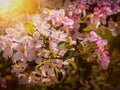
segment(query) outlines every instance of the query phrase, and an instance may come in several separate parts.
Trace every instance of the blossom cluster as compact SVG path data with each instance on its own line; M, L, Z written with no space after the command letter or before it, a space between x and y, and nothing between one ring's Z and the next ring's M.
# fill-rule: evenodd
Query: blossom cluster
M63 75L65 74L65 70L62 68L66 65L68 65L68 62L71 60L67 61L63 61L61 60L63 55L64 55L67 50L64 46L60 48L57 45L62 42L66 42L70 44L70 45L75 44L75 42L70 36L68 32L69 28L73 28L74 21L66 16L65 17L65 12L63 9L57 10L50 10L46 9L40 14L36 14L32 16L30 22L26 22L20 23L17 24L13 27L6 28L5 33L5 35L1 35L0 38L0 45L1 53L3 50L3 56L6 60L11 59L12 59L13 64L12 67L12 72L16 74L20 80L20 83L23 84L28 84L32 85L40 83L46 83L46 84L58 82L58 81L56 78L55 73L54 71L58 69ZM34 68L33 72L31 69L32 66ZM29 64L33 62L33 66ZM30 72L26 72L28 68L28 71L31 70Z
M110 61L109 60L108 52L109 51L105 50L105 46L107 45L107 40L100 39L102 38L100 37L93 31L91 31L90 34L90 38L88 39L92 42L95 42L96 43L96 47L97 47L95 51L95 55L96 54L99 61L98 61L100 66L104 69L107 69L108 66Z
M120 7L119 5L120 1L118 0L77 0L76 2L67 4L66 5L65 7L67 12L68 12L68 14L75 22L76 29L78 27L78 23L86 23L87 25L87 32L89 28L90 31L91 30L98 30L99 26L104 25L106 26L108 21L109 20L106 20L108 16L118 14L116 13L120 12ZM117 23L114 23L115 25L107 27L112 32L113 36L117 36L114 34L118 34L114 32L116 31L115 28L115 27L119 26L115 24ZM108 27L112 27L112 31L110 28ZM66 3L68 3L67 1ZM112 19L111 21L113 21ZM86 29L85 30L86 32Z
M75 57L68 58L64 60L66 53L71 50L75 52L75 47L73 47L73 45L77 46L77 44L76 39L84 41L90 40L89 41L94 43L95 41L96 47L95 54L96 54L100 67L106 70L108 66L110 61L109 60L108 51L106 50L107 40L103 39L98 35L96 33L100 25L105 25L107 16L114 14L115 14L120 11L118 10L120 1L101 0L95 1L97 0L78 0L74 2L71 2L66 0L64 8L59 10L53 9L52 10L45 8L43 10L40 14L35 14L31 16L30 15L30 20L26 22L22 22L18 23L11 27L6 28L4 34L0 36L0 51L2 54L4 59L8 60L12 60L12 64L13 63L11 72L16 74L19 80L20 85L21 84L32 85L39 85L43 84L50 85L55 83L59 83L61 76L66 74L66 68L68 69L70 66L69 62L74 62ZM84 32L88 33L89 37L84 33ZM82 27L85 23L85 27L83 29ZM95 8L91 6L95 4Z

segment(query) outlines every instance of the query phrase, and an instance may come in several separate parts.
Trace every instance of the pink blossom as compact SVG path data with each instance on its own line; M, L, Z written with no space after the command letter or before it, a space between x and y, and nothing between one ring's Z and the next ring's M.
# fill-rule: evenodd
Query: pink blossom
M86 14L86 9L90 8L88 7L90 6L86 4L82 2L77 5L78 13L83 13L84 18Z
M33 34L33 40L37 41L39 39L40 35L41 34L37 31L36 30Z
M15 61L22 60L24 57L24 53L20 51L19 51L15 53L14 52L13 59Z
M23 73L25 69L28 65L26 61L27 60L19 60L21 61L17 64L12 65L12 70L11 71L12 73L16 73L16 75L19 75L22 71Z
M39 28L40 27L36 27L36 28L40 33L40 34L48 37L50 33L49 28L48 30Z
M63 31L52 29L50 36L52 38L59 41L65 41L65 40L68 35L68 34Z
M42 62L42 58L40 57L39 57L34 60L36 64L38 64Z
M101 10L103 14L103 18L106 18L107 16L112 14L112 11L110 7L105 7L101 8Z
M40 33L37 31L33 33L33 39L31 43L33 43L35 48L38 49L40 49L42 47L43 43L43 41L39 39L40 37ZM30 44L29 46L31 46Z
M84 9L88 9L89 7L90 6L82 2L78 4L77 8Z
M104 69L107 69L110 62L109 57L106 55L104 55L100 57L100 61L99 62L100 66Z
M100 37L93 31L91 31L90 34L90 41L96 41L100 39Z
M27 35L26 31L25 31L23 26L22 23L18 23L20 24L16 24L14 27L10 28L6 28L5 33L6 31L7 36L11 38L12 41L16 41L17 42L21 40L21 37L25 36L26 35Z
M57 43L54 42L54 39L50 38L49 39L49 48L54 51L55 51L59 50L57 48Z
M107 40L98 40L96 43L98 48L99 47L101 49L103 49L107 44Z
M80 24L76 23L74 25L75 30L78 30L80 28Z
M74 12L71 17L71 19L76 20L77 20L78 17Z
M1 37L1 41L2 47L1 47L3 51L3 57L6 59L11 58L13 54L13 47L11 46L14 46L14 42L13 44L9 39L10 38L5 37Z
M0 78L0 81L1 87L5 89L6 87L7 89L7 83L5 79L6 78Z
M61 22L66 26L72 26L74 24L73 20L68 18L69 17L64 17Z

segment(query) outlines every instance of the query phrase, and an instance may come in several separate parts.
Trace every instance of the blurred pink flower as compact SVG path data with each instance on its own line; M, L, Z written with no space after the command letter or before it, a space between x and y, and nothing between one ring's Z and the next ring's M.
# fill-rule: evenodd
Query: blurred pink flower
M78 9L76 13L80 13L78 14L82 13L84 18L86 15L86 9L90 8L88 7L90 6L84 3L85 2L81 2L77 5L77 9Z
M97 47L99 47L99 49L103 49L107 44L107 40L98 40L96 43Z
M78 17L74 12L71 17L71 19L76 20L77 20Z
M5 78L0 78L0 84L2 88L6 89L7 87L7 83Z
M99 40L101 38L93 31L91 31L90 34L90 41L94 41L92 42Z
M1 37L1 42L0 40L1 44L2 47L1 48L3 51L3 57L6 59L11 58L13 54L13 49L14 43L11 42L8 37Z
M107 69L110 62L109 57L106 55L104 55L100 57L100 61L99 62L100 66L104 69Z
M57 47L57 43L55 43L54 39L50 38L49 38L49 46L50 50L57 51L58 50Z

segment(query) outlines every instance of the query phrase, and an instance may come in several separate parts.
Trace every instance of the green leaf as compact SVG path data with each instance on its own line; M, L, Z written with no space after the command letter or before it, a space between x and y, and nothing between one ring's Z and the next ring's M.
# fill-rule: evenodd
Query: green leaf
M23 23L24 27L25 30L28 34L33 35L33 34L35 31L34 27L32 23L33 22L25 22Z
M55 67L54 70L56 77L59 81L62 79L63 75L61 71L60 71L58 67Z
M46 63L46 61L44 61L40 63L35 67L38 68Z
M99 30L96 31L96 32L102 39L106 39L111 45L112 41L114 41L114 39L110 30L106 29L103 31L106 33L102 34L103 33Z
M66 47L69 51L70 50L73 48L75 48L75 45L71 45L68 43L67 42Z
M90 31L92 29L89 27L87 27L82 30L84 31Z
M57 47L59 50L63 48L66 44L66 42L62 41L63 42L58 43Z
M77 66L75 62L73 61L68 62L70 63L75 70L77 70Z
M70 50L66 52L63 57L63 60L65 60L75 56L76 54L77 53L73 50Z

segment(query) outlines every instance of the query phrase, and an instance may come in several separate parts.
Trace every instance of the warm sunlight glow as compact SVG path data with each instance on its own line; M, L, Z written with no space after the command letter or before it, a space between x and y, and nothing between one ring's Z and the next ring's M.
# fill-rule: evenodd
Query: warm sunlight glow
M0 0L0 14L4 15L5 14L11 13L17 9L19 8L17 7L21 7L20 2L21 1L15 0Z
M35 11L37 7L36 2L36 0L0 0L0 14L3 15L7 14L20 13L25 13L25 12L29 13L30 12L31 13Z
M12 2L11 0L0 0L0 8L3 9L9 8L11 6Z

